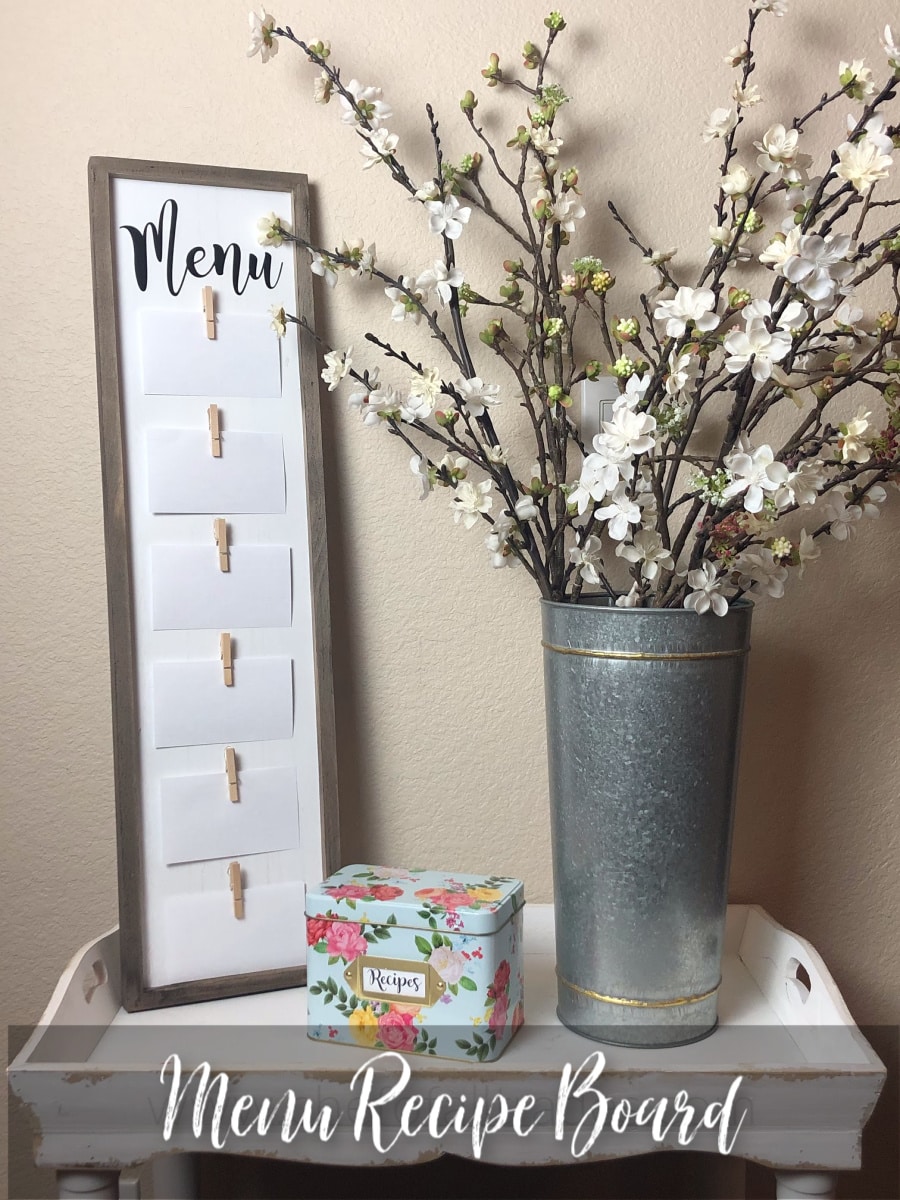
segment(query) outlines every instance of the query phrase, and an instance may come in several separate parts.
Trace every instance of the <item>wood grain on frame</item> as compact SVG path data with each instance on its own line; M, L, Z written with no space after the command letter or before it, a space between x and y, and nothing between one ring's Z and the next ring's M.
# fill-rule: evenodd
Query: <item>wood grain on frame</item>
M225 976L152 987L145 980L144 888L140 716L137 689L136 632L123 434L124 420L120 367L112 208L113 181L117 178L291 193L293 230L308 237L309 211L307 179L304 175L112 158L92 158L88 163L96 349L105 527L118 859L118 879L123 1004L128 1011L137 1011L305 984L305 966ZM316 350L312 336L300 330L300 378L306 462L309 547L317 719L323 878L339 866L339 822L323 457ZM314 325L309 259L295 250L296 314Z

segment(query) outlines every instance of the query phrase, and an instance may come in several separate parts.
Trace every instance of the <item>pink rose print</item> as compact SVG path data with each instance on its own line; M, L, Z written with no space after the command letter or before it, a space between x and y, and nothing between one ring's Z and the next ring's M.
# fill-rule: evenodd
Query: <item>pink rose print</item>
M425 901L451 910L472 905L475 901L464 891L453 891L443 888L427 888L415 891L415 896Z
M367 894L372 896L375 900L382 901L388 901L393 900L403 895L403 889L399 887L387 885L373 885Z
M517 1029L523 1025L525 1020L524 1011L524 1004L520 1001L516 1006L513 1012L512 1019L512 1025L513 1029Z
M355 923L342 921L332 921L327 934L327 947L329 955L340 957L349 963L367 951L368 945L361 931L361 926Z
M490 1030L499 1038L503 1036L507 1020L508 1010L508 998L504 993L496 1001L488 1023Z
M354 884L345 884L338 886L326 889L327 893L335 898L361 899L371 894L369 889L360 885Z
M493 985L496 993L498 994L506 989L508 985L510 976L510 963L506 960L502 960L498 966L494 978Z
M467 961L462 953L445 946L440 946L433 950L428 961L442 979L448 984L457 984L465 972Z
M311 946L315 944L327 936L332 921L325 918L321 914L314 918L307 918L307 944Z
M378 878L389 879L398 879L413 880L412 874L407 870L381 866L374 866L371 871L372 875Z
M387 1012L380 1015L378 1019L378 1035L386 1049L404 1052L411 1051L416 1043L417 1031L413 1023L413 1015L408 1012L403 1012L393 1008Z

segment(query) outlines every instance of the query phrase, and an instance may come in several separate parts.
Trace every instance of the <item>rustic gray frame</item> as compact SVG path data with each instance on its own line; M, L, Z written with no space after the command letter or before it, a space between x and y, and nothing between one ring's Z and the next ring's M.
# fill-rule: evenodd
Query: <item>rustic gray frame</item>
M292 229L307 238L309 230L308 184L306 175L138 160L92 157L88 164L96 350L107 571L123 1006L131 1012L302 985L306 982L306 966L203 979L150 988L145 979L143 903L142 810L134 616L123 428L112 218L112 181L119 178L288 192L292 197ZM311 335L297 326L300 343L300 383L303 400L319 753L320 803L323 851L323 877L340 866L337 772L323 458L316 347ZM297 315L312 328L314 321L309 259L295 251Z

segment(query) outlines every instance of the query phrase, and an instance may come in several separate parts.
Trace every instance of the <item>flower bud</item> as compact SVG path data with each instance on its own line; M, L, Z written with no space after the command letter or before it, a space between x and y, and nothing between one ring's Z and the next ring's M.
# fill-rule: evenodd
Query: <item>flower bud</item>
M527 69L532 70L537 69L541 61L541 54L539 49L531 41L525 41L523 48L523 66Z
M502 265L505 272L511 277L515 277L523 272L523 262L520 260L504 260Z
M317 40L316 41L308 43L310 51L323 60L329 58L331 49L329 41Z
M559 32L566 28L566 23L559 11L553 10L544 20L544 25L549 29Z
M633 341L638 335L640 331L640 325L637 319L633 317L616 319L613 331L615 338L620 342L625 343Z
M852 368L852 362L850 353L845 352L836 356L832 365L832 369L835 374L847 374Z
M477 105L477 101L472 90L471 89L466 91L463 97L460 101L460 107L463 112L473 112Z
M578 170L574 167L570 167L561 175L564 190L575 190L578 182Z
M741 289L734 287L730 287L728 293L729 308L736 311L744 308L752 299L750 292L745 289Z
M493 319L483 331L479 335L481 342L493 348L497 341L504 339L506 335L503 326L502 319Z
M546 318L543 324L544 332L547 338L553 339L559 337L562 333L564 329L564 322L561 317Z
M831 376L827 376L812 388L813 393L818 400L825 401L832 395L835 385L835 381Z
M608 270L603 269L593 274L590 282L591 288L596 294L601 295L609 291L615 283L615 279Z
M437 424L445 428L452 429L459 418L459 413L453 409L443 411L439 410L434 413Z
M876 321L876 326L877 330L883 333L893 333L897 327L897 315L888 311L883 311L878 317Z
M489 63L488 67L482 70L481 74L488 82L488 87L496 87L502 78L502 74L499 63L499 58L496 53L492 53L489 59Z
M900 360L896 359L888 359L883 364L882 368L886 374L900 374Z
M523 125L519 125L516 133L506 144L508 148L520 148L526 146L530 143L530 133L527 127Z
M616 360L612 365L611 372L619 378L626 379L635 373L636 365L634 361L625 354Z
M503 285L499 289L500 295L507 301L514 303L518 302L522 297L523 293L518 281L514 279L513 281Z
M592 380L598 378L602 372L602 364L596 360L591 360L584 366L585 374L587 378Z

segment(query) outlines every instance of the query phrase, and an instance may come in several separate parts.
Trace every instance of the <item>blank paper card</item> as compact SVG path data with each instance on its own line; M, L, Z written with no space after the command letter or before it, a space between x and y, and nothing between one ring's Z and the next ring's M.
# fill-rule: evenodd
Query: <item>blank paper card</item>
M139 313L143 390L146 395L199 396L211 398L281 399L280 342L271 330L271 318L261 314L217 314L215 319L216 337L207 338L204 314L199 304L196 312L145 309Z
M214 457L211 452L209 432L197 429L150 428L147 432L147 458L150 508L153 513L279 514L285 513L285 474L282 436L268 432L221 432L221 457Z
M220 660L156 662L153 667L154 744L157 748L252 741L291 739L293 732L292 659L272 657L242 657L235 655L232 687L223 683L223 667Z

